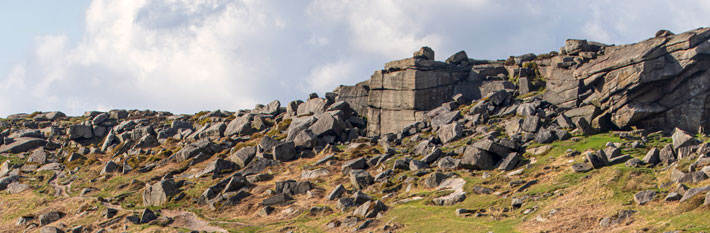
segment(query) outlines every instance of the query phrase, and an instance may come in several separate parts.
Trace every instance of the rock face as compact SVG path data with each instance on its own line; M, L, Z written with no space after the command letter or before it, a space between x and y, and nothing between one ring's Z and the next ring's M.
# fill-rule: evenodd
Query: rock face
M561 107L590 109L581 116L594 120L606 121L621 129L636 126L644 128L656 128L671 129L675 127L695 133L701 127L707 127L710 123L707 119L710 114L710 104L707 104L710 96L710 67L707 56L710 52L710 29L702 28L676 35L652 38L635 44L603 47L595 49L576 42L570 49L577 52L604 50L604 54L583 64L565 64L565 60L575 60L570 56L560 56L552 59L550 66L541 67L541 71L547 80L545 100Z
M474 91L478 87L476 82L467 80L471 71L471 66L465 65L448 64L430 59L434 56L415 54L415 57L386 63L384 70L379 70L374 73L369 80L368 104L367 116L368 120L368 135L372 136L400 132L403 127L424 119L426 112L435 108L446 102L451 101L453 96L460 93L469 100L480 98L480 94ZM431 54L432 51L421 54Z

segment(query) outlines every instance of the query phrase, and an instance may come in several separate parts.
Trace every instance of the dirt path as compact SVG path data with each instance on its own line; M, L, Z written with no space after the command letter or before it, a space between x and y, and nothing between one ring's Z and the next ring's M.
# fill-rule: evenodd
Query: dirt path
M203 220L198 217L193 213L185 211L175 210L162 210L161 212L163 216L166 216L174 219L174 222L170 226L198 231L228 233L228 231L219 227L211 226L208 221Z

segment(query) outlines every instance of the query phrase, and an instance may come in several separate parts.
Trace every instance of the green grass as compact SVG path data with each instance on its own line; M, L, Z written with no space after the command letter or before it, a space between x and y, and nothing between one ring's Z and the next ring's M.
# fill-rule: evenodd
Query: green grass
M451 206L438 206L426 205L424 200L414 201L395 206L387 212L383 221L385 222L390 221L400 223L405 227L402 232L486 232L490 231L497 232L516 232L513 227L522 221L517 219L494 220L490 216L478 217L457 217L454 211L458 208L468 208L472 209L481 208L485 208L495 203L497 198L482 198L469 196L464 202ZM476 194L467 194L471 196Z

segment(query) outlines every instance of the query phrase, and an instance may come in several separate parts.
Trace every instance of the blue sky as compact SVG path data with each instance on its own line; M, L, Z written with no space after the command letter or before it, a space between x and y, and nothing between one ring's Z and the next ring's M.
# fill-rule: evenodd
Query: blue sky
M352 84L368 79L374 70L381 69L385 62L408 57L421 46L431 46L436 52L436 59L441 60L460 50L465 50L470 57L481 59L501 59L530 52L543 53L559 49L567 38L589 39L611 44L631 43L652 37L658 29L668 29L677 33L710 25L710 2L701 0L558 1L554 0L529 1L465 0L436 1L418 0L299 0L289 1L255 0L147 0L113 1L109 0L43 1L26 0L0 2L0 108L0 116L22 112L59 110L71 115L79 115L88 110L147 109L186 113L218 109L233 111L278 99L284 104L295 99L303 99L311 92L322 94L341 84Z
M4 52L0 56L0 74L4 75L8 73L10 67L19 61L34 49L34 38L38 36L50 34L66 34L70 39L70 41L76 42L83 32L84 14L91 1L85 0L56 0L50 1L28 0L21 1L2 1L0 9L0 34L5 36L0 36L0 50Z

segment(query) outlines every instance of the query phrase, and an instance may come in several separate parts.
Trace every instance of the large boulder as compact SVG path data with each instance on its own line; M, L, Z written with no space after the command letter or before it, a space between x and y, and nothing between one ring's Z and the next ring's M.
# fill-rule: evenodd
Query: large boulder
M252 128L252 124L251 122L254 116L250 114L246 114L246 115L239 117L238 117L231 121L230 122L225 129L223 133L223 135L228 137L230 136L237 135L241 136L242 135L246 135L250 134L254 132L254 129Z
M460 163L461 166L467 168L472 169L489 170L494 168L497 161L497 156L485 150L482 150L472 146L467 147L463 156Z
M151 185L147 183L142 196L144 206L159 206L164 204L174 196L179 193L178 185L171 179L165 179Z
M196 156L201 153L209 156L213 155L219 151L219 146L208 140L200 140L200 141L190 144L184 147L177 152L174 157L177 162L181 162L187 160Z
M0 153L20 153L29 151L46 145L48 141L42 140L44 139L25 137L15 138L13 142L9 144L0 146Z
M89 139L93 137L93 130L91 126L83 125L73 125L69 127L68 132L69 138L73 140L78 139Z
M457 122L453 122L453 123L442 125L439 130L438 133L441 142L445 144L451 142L460 137L461 137L463 131L463 127Z

